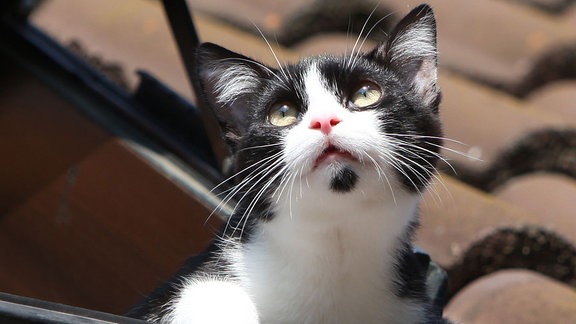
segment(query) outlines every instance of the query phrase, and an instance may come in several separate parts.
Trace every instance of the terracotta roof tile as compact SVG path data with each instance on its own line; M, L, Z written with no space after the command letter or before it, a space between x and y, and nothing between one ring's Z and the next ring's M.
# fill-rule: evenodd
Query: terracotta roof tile
M524 176L516 177L497 190L494 195L502 200L514 205L531 214L535 220L543 226L561 233L567 238L576 244L576 222L574 219L576 207L576 181L565 176L552 174L529 174Z
M465 146L448 140L447 146L455 150L461 151L480 160L472 160L463 155L446 152L448 157L468 166L478 168L486 167L502 152L528 133L546 128L554 128L571 127L576 125L573 121L552 113L530 109L528 105L522 101L490 88L482 86L452 74L445 73L440 75L440 83L443 93L443 102L441 106L441 114L443 118L446 137L462 142Z
M526 100L534 108L544 111L556 113L564 118L572 120L576 120L576 81L572 80L565 81L555 82L532 93Z
M454 321L468 324L481 323L521 323L525 324L556 323L572 323L576 317L576 292L563 284L533 272L522 270L504 270L482 278L474 282L464 289L450 302L445 311L446 316Z

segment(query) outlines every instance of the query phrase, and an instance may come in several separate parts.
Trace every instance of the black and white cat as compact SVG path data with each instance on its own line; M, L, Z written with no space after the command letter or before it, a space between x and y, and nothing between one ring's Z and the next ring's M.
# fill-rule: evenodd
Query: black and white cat
M444 323L441 314L427 297L425 273L412 252L412 238L418 223L418 207L422 192L433 177L442 135L438 112L440 94L437 84L437 59L435 18L430 7L422 4L400 21L387 40L367 53L356 52L342 57L325 56L306 58L294 65L270 68L254 60L212 44L202 44L196 53L199 95L218 117L231 152L234 184L229 196L237 197L237 204L226 226L206 252L191 259L172 281L155 291L132 315L155 322L180 323Z

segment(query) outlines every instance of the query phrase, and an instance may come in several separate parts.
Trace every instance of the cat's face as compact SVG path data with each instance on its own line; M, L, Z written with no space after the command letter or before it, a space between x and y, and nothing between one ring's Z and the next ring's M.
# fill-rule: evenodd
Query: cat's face
M361 182L377 180L392 191L418 192L428 183L434 171L440 145L441 130L438 116L439 92L436 83L437 68L435 23L432 11L421 9L412 12L400 22L387 41L365 54L355 53L340 57L324 56L305 59L296 64L275 69L212 44L201 45L198 54L199 87L201 97L212 109L218 118L234 159L233 173L237 174L238 194L248 193L251 199L277 196L298 186L314 184L323 190L340 195L354 191Z

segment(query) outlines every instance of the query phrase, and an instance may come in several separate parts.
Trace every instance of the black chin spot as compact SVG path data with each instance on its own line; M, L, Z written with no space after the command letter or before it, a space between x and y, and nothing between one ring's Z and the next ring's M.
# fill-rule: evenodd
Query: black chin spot
M349 192L353 190L358 180L358 175L349 166L345 166L336 173L331 180L330 189L335 192L341 193L345 193Z

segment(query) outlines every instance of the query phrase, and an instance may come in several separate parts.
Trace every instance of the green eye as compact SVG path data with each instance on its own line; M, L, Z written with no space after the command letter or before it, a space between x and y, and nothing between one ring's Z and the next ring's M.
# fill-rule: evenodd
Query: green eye
M295 106L290 103L277 103L272 106L269 113L268 118L270 123L276 126L288 126L294 124L298 120L299 112Z
M353 93L349 101L351 105L356 107L361 108L367 107L374 104L379 101L382 96L382 91L375 84L371 83L364 83Z

